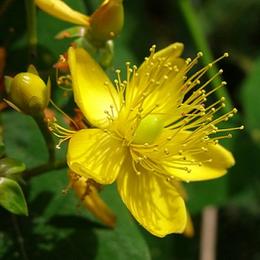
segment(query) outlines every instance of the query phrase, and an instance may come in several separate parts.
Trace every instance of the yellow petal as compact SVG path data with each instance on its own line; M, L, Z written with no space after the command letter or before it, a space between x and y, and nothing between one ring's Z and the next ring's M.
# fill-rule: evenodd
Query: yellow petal
M139 176L134 172L130 163L125 165L124 172L120 173L117 180L118 189L122 199L132 214L143 227L153 234L159 237L163 237L168 234L173 233L182 233L186 225L187 216L184 201L177 191L174 186L167 182L165 178L158 177L150 172L144 170Z
M178 91L183 81L184 71L185 63L184 59L180 58L183 48L183 44L179 43L174 43L150 56L140 67L137 72L138 76L130 82L126 97L126 102L131 107L135 106L143 97L145 92L146 98L142 106L144 113L153 109L153 113L164 114L166 118L170 117L176 109L178 99L179 101L180 92ZM155 104L157 106L154 110Z
M171 44L165 48L155 53L154 57L157 59L157 58L162 57L167 57L168 59L168 61L172 61L177 57L178 57L182 54L184 46L182 43L177 42L172 44Z
M193 160L198 162L202 162L201 166L199 165L186 165L190 170L190 172L183 170L176 169L174 162L171 162L170 156L167 160L167 166L165 166L166 171L172 175L186 181L198 181L212 179L220 177L224 175L227 171L227 169L234 165L235 162L232 153L219 144L209 144L204 147L208 150L207 151L199 153L194 154L190 153L188 149L185 153L186 161ZM191 132L181 132L175 140L173 138L171 145L176 147L179 144L176 144L178 138L178 142L182 142L180 139L185 139ZM202 144L198 144L189 148L192 150L201 148ZM171 150L170 146L168 150ZM185 161L182 162L185 163Z
M60 0L35 0L36 5L41 9L47 13L57 18L71 23L76 24L87 26L89 25L89 17L85 15L70 8L67 4Z
M187 221L186 226L183 232L183 235L190 238L193 237L195 232L194 233L194 228L193 223L191 217L187 211Z
M110 121L107 118L106 110L110 115L117 117L118 101L118 95L116 91L111 82L102 69L93 59L86 51L80 48L76 48L71 47L68 52L68 61L71 73L73 86L74 95L75 101L87 119L93 126L100 127L106 127Z
M118 174L121 169L121 166L124 160L125 154L124 148L120 142L101 130L97 129L85 129L79 131L73 135L69 142L67 157L67 161L69 168L77 174L86 178L90 178L94 179L97 183L104 184L109 184L113 182L116 178Z

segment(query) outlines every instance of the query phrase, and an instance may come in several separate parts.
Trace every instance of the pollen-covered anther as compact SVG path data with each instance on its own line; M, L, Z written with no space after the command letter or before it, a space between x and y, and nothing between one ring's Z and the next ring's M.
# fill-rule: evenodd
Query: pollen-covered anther
M191 63L192 59L191 58L187 58L185 61L187 65Z
M202 53L201 51L197 53L197 57L199 58L203 56L203 51Z
M226 81L222 81L221 84L222 86L226 86L227 84L227 82Z
M176 64L173 68L173 69L175 72L179 72L179 69L177 65ZM169 68L170 70L170 67Z
M151 54L155 52L156 46L157 45L152 45L152 47L150 49Z
M222 55L225 57L229 57L229 53L227 52L226 52Z

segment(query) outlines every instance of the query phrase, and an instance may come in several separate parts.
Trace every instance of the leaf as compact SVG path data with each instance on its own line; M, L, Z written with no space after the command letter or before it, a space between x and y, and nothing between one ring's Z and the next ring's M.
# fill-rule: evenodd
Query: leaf
M11 158L4 158L0 160L0 176L6 177L14 179L18 178L25 169L25 164L21 162Z
M211 180L203 182L195 182L185 185L186 190L187 188L188 195L187 208L191 213L192 214L197 214L202 211L203 208L208 205L213 205L220 206L224 204L227 200L228 196L228 179L227 174L226 176L213 180Z
M0 205L4 207L6 209L14 214L23 215L28 215L28 211L27 206L22 190L17 182L8 178L0 177Z
M259 103L260 97L260 90L259 86L260 78L260 57L258 57L251 72L249 74L245 81L242 84L241 98L245 115L246 127L247 128L248 128L251 135L255 142L260 145L260 107Z

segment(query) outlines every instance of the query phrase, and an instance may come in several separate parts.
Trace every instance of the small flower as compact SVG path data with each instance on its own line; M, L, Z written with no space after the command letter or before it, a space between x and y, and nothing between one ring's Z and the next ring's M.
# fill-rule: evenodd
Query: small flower
M90 40L93 45L98 47L103 46L105 42L114 38L120 33L123 26L124 20L124 12L123 7L122 0L104 0L103 2L91 16L88 16L70 8L67 4L60 0L35 0L36 5L44 11L49 14L59 19L78 25L85 26L78 31L78 29L74 28L67 30L57 37L65 36L66 32L69 34L71 33L76 34L83 36L86 34L86 37Z
M171 233L180 233L184 231L187 224L187 214L180 184L181 181L189 182L216 178L225 174L228 168L235 164L232 154L217 142L223 138L229 138L231 134L221 135L221 133L234 129L220 129L218 124L229 119L236 113L236 108L221 116L217 116L219 110L223 108L224 97L211 105L206 106L207 99L216 89L207 92L206 88L212 79L205 83L201 82L202 77L213 63L199 70L188 78L187 73L193 68L202 54L198 54L194 60L180 58L183 48L182 43L175 43L160 51L155 52L155 45L150 50L150 54L139 68L126 63L126 80L121 79L120 70L116 70L117 76L114 86L98 64L94 61L86 51L80 48L70 48L68 54L68 61L71 73L75 101L93 128L85 129L68 134L64 133L64 140L70 138L67 156L67 161L70 169L80 176L92 179L99 184L109 184L116 181L119 193L123 201L137 221L152 234L161 237ZM227 83L221 82L220 88Z

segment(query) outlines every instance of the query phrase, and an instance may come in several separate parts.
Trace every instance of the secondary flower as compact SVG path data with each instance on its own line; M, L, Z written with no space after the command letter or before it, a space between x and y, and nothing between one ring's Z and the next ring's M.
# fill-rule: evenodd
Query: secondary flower
M35 0L36 5L44 11L49 14L59 19L78 25L84 26L84 30L80 30L80 34L85 32L87 37L94 45L101 45L105 42L112 39L119 34L123 26L124 20L124 12L123 7L122 0L104 0L103 2L91 16L88 16L73 9L68 6L67 4L60 0Z
M68 54L68 61L71 73L75 101L92 127L75 132L71 131L60 133L61 141L70 138L67 156L68 167L79 176L92 179L99 184L109 184L116 181L119 193L123 201L133 215L140 224L154 235L161 237L173 232L180 233L184 231L187 223L187 214L181 189L179 185L182 180L186 182L205 180L219 177L225 174L228 168L235 164L232 154L218 143L218 140L229 136L220 134L233 129L219 129L219 124L229 119L236 113L236 108L221 116L217 116L218 112L224 105L224 98L206 107L208 97L216 90L206 91L208 85L212 79L204 83L200 81L212 63L188 77L187 73L193 68L202 54L200 52L194 60L180 58L183 48L183 44L175 43L160 51L155 52L155 45L150 50L150 54L139 68L126 63L126 80L121 79L121 72L117 70L117 78L114 86L98 64L94 61L86 51L80 48L70 48ZM220 88L227 83L221 82Z

